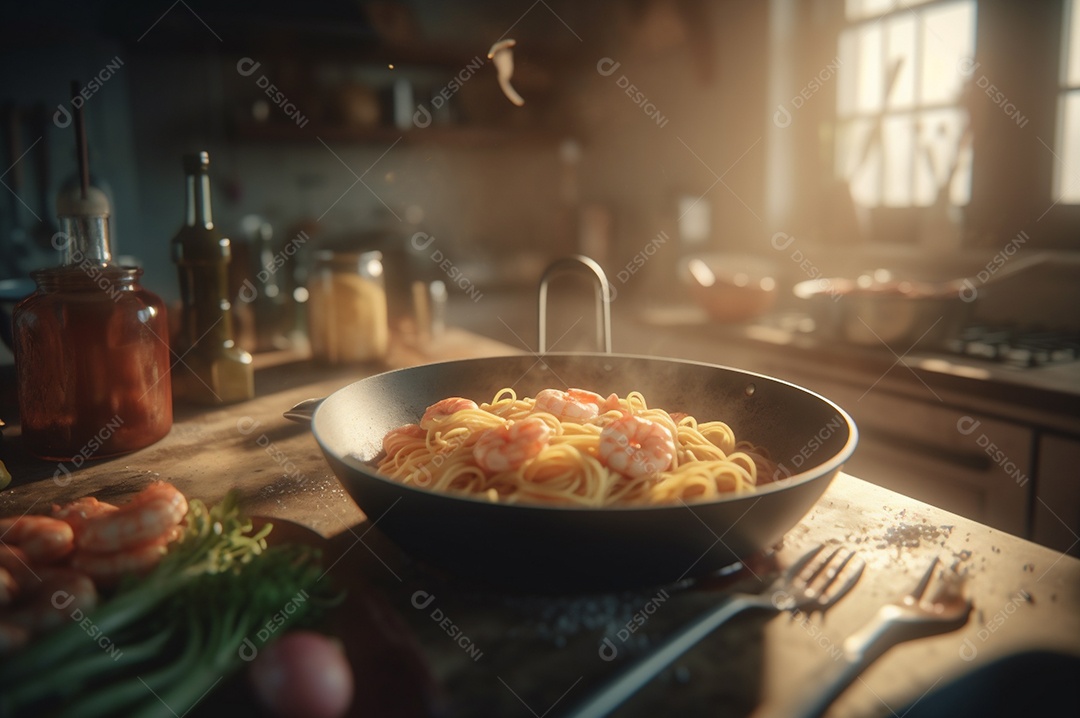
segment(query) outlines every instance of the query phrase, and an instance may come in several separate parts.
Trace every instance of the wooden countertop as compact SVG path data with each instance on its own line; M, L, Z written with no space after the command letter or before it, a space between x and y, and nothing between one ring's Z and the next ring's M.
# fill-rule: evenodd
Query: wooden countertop
M215 502L231 489L239 490L248 513L299 522L328 538L326 559L336 574L358 577L365 604L393 636L371 641L372 651L411 645L422 667L416 675L398 671L402 685L383 691L358 676L359 702L380 707L357 715L417 715L407 686L430 679L427 689L449 716L556 716L624 661L643 653L672 630L717 601L733 586L758 592L764 588L745 568L720 587L667 587L610 594L543 596L508 593L463 582L415 562L378 534L339 485L306 428L283 419L282 412L303 399L325 395L357 379L385 369L444 359L512 353L511 347L453 329L432 344L397 342L385 365L324 369L286 355L260 357L256 400L209 410L179 409L173 431L159 443L128 456L71 468L70 479L53 464L25 456L16 432L7 432L1 453L15 480L0 496L0 516L43 511L51 504L89 494L119 501L153 479L167 478L188 495ZM911 642L892 649L834 704L830 716L889 716L950 680L1017 651L1044 649L1080 656L1080 561L841 473L812 511L785 538L774 556L751 564L763 578L816 543L852 545L868 563L858 587L826 615L797 619L745 613L723 627L646 688L614 715L746 715L763 700L782 696L830 658L837 646L886 602L909 591L935 555L967 572L966 590L976 606L966 627L949 634ZM667 595L625 642L616 637L662 589ZM602 661L597 653L605 636L619 641L621 651L616 661ZM347 634L354 629L349 618L328 628ZM419 591L434 601L417 609ZM363 665L386 662L379 652Z

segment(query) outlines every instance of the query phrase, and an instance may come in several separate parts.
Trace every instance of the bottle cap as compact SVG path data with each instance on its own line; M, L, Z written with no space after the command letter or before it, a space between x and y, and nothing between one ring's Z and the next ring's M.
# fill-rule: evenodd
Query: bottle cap
M183 160L184 171L187 173L205 172L208 168L209 164L209 154L205 151L191 153L184 153Z
M80 187L76 186L60 192L57 198L57 214L61 217L88 216L101 216L106 217L110 215L110 205L107 195L99 189L91 186L87 191L87 196L83 199Z

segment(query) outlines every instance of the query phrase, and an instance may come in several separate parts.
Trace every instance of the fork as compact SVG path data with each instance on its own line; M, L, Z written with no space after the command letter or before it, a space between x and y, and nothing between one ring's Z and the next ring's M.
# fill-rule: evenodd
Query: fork
M754 714L754 718L818 718L865 669L894 645L902 642L949 632L966 624L972 607L971 601L963 596L962 580L955 570L943 571L939 586L929 599L922 599L938 564L937 556L912 592L881 607L867 623L843 642L841 658L824 666L781 702L764 706Z
M655 650L643 657L607 682L567 713L564 718L598 718L606 715L619 706L664 669L733 616L750 609L781 611L824 611L836 603L853 588L861 576L865 563L852 552L838 548L819 563L812 563L824 547L819 545L799 558L768 590L760 594L734 594L701 615L667 639ZM837 580L846 573L843 582Z

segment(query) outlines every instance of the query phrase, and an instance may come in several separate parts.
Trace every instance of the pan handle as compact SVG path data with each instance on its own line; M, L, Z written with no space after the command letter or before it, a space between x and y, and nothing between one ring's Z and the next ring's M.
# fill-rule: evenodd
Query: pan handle
M311 423L315 411L325 398L313 398L302 401L283 413L284 418L299 423Z
M542 275L539 286L539 314L538 319L539 343L539 354L546 352L547 318L547 302L548 284L554 275L567 271L577 270L583 267L591 272L596 281L595 290L597 343L603 352L610 354L612 350L611 345L610 313L611 287L606 275L600 265L592 259L583 255L571 255L557 260L547 267Z

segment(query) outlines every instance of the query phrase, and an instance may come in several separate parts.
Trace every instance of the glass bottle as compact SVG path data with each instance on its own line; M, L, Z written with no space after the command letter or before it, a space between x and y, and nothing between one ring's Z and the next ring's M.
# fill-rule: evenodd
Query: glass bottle
M181 358L174 369L173 385L177 397L199 404L226 404L254 398L254 375L251 355L236 344L233 329L228 277L228 269L231 256L231 242L215 228L211 214L208 152L184 154L183 163L186 179L186 207L185 222L171 242L172 256L178 267L181 301L180 329L177 339L177 354Z
M31 272L39 288L16 306L13 315L17 384L23 440L29 451L43 459L79 462L126 453L150 445L167 434L173 422L167 316L163 300L139 286L140 268L116 266L112 261L108 227L109 203L102 191L89 187L85 199L79 189L63 193L57 201L60 226L51 243L64 254L61 266Z

